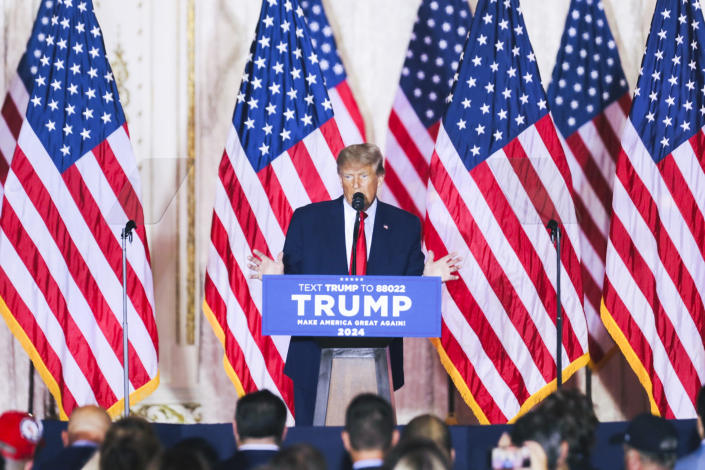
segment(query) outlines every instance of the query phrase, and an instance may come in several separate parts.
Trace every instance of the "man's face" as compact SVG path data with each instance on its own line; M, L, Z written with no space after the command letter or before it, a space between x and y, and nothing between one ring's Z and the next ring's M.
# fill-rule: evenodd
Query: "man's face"
M368 208L375 199L377 191L381 187L383 180L383 175L377 176L374 165L366 165L352 162L348 162L341 168L340 175L342 185L345 199L350 204L352 204L352 197L357 192L361 192L365 198L364 211Z

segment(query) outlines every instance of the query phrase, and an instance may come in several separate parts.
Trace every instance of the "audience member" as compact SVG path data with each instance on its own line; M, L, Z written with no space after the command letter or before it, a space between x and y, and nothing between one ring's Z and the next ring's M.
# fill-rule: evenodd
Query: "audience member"
M619 437L624 446L624 461L626 470L673 470L677 458L678 436L675 427L667 420L647 413L643 413L634 418L629 424L624 434Z
M510 446L523 447L529 451L532 470L569 470L568 457L569 444L561 433L561 427L556 417L539 408L535 408L519 418L510 431L511 442Z
M111 425L106 434L99 453L99 470L142 470L146 469L151 460L158 455L161 450L161 444L150 423L141 417L131 416L119 420Z
M705 469L705 385L700 389L696 404L697 418L697 428L701 441L699 448L676 462L675 470Z
M272 458L268 464L261 468L265 470L327 470L326 460L320 451L311 445L304 443L297 443L281 450Z
M61 435L64 448L54 456L40 461L34 466L35 470L49 469L54 470L80 470L96 451L98 447L102 442L111 423L111 419L105 410L95 405L88 405L74 409L70 417L67 428Z
M266 463L279 451L279 447L286 434L286 407L281 399L268 390L261 390L241 397L237 402L233 429L237 446L237 450L234 455L220 464L219 468L223 470L247 470Z
M403 429L401 433L401 441L417 438L424 438L433 442L445 453L446 459L450 462L455 461L455 452L452 446L451 434L448 425L437 416L430 414L425 414L413 418Z
M366 393L357 396L353 399L346 410L345 425L341 435L344 447L349 454L355 470L381 467L385 455L392 446L396 444L399 438L399 433L395 428L395 419L392 407L386 400L374 394Z
M188 452L194 452L200 454L207 464L209 468L216 468L219 463L219 457L215 448L205 439L201 437L193 437L191 438L183 439L173 446L172 449L182 449Z
M547 417L554 420L559 428L562 438L568 445L567 465L572 470L590 470L590 453L595 440L595 433L598 421L591 403L583 393L576 389L568 389L564 388L553 393L544 399L537 407Z
M177 445L163 452L153 459L148 466L148 470L211 470L212 468L207 459L201 451L193 447L187 446L181 446Z
M7 470L15 470L30 469L32 465L32 459L36 448L42 437L43 428L41 422L26 412L16 411L8 411L0 415L0 453L4 459L4 468Z
M451 470L452 464L446 451L435 441L421 437L409 437L408 435L402 437L399 443L388 452L384 460L383 468L386 470Z

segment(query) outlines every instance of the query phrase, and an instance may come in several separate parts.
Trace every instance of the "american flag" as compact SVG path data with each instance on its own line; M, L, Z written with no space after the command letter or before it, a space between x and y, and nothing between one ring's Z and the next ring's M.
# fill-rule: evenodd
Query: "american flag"
M16 74L10 80L10 84L0 112L0 199L3 193L3 187L9 168L26 111L29 96L28 91L33 87L32 76L38 69L38 59L32 55L37 50L36 45L32 48L32 43L37 41L38 36L45 33L50 23L49 14L54 0L40 2L38 13L32 29L28 46L21 58Z
M380 194L380 198L417 215L422 221L425 217L425 195L428 178L429 165L440 121L447 106L446 99L450 92L471 21L471 13L466 0L423 0L418 11L388 123L385 167L386 171L385 184Z
M219 170L206 276L204 310L225 350L225 367L239 394L265 388L280 394L293 412L293 390L291 381L283 372L289 341L289 337L261 336L261 281L249 279L247 256L256 248L273 258L280 253L293 210L308 203L335 198L342 193L336 167L335 157L344 146L320 68L320 59L313 48L303 10L295 0L265 0L263 4L250 55L238 94L230 132Z
M25 56L28 67L20 66L18 72L28 92L28 105L7 176L0 225L0 310L13 333L26 349L55 399L64 418L77 406L95 402L115 415L121 411L123 398L122 291L121 231L129 218L142 220L139 182L129 178L138 172L115 82L106 55L102 35L90 1L57 0L43 3L48 8L41 11ZM131 400L139 400L158 386L158 343L154 312L153 287L145 229L141 225L127 251L127 277Z
M582 283L585 296L584 308L588 325L591 361L598 366L607 358L614 345L600 318L604 264L611 211L612 188L616 162L620 149L619 140L631 103L627 82L622 69L617 48L604 12L602 2L597 0L572 0L548 93L549 105L569 164L575 197L574 201L580 226L580 243L582 270Z
M705 78L705 26L699 0L658 0L656 6L631 110L622 135L614 185L611 226L607 251L602 317L608 330L630 363L649 395L652 411L668 418L694 418L696 394L705 380L705 179Z
M344 67L337 50L336 43L321 0L302 0L301 5L308 24L311 42L319 58L319 66L324 78L328 93L343 141L346 146L366 141L364 121L348 83Z
M579 231L572 201L570 171L549 113L536 62L517 0L479 0L450 104L441 123L431 162L425 231L426 247L440 256L453 250L464 257L459 280L446 283L443 300L442 338L436 341L442 361L466 401L482 423L505 423L530 407L556 387L556 252L545 226L551 217L558 221L563 231L561 258L561 301L564 317L562 341L563 378L588 362L588 334L582 303L579 250Z

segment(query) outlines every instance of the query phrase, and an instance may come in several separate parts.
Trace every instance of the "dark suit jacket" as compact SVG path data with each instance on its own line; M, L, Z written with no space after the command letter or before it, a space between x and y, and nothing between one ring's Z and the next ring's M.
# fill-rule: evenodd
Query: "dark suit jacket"
M77 470L81 469L97 450L97 447L91 446L70 446L62 449L57 455L47 459L42 460L32 467L36 470Z
M245 450L241 451L236 451L234 455L228 459L223 461L218 465L217 470L250 470L267 463L276 455L277 451L273 450Z
M286 274L348 274L348 262L346 253L343 196L335 200L310 204L295 210L287 232L284 248L284 265ZM421 248L421 227L419 219L414 215L378 200L367 268L367 275L422 275L424 266L424 258ZM320 362L320 344L312 338L296 337L291 340L284 373L294 381L296 424L301 425L311 424ZM391 342L390 351L392 373L395 390L403 385L403 346L400 339ZM307 395L302 403L302 395Z

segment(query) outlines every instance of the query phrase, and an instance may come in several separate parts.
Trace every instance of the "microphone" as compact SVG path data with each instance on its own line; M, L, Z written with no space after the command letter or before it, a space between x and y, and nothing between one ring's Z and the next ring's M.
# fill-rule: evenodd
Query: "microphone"
M352 201L351 204L353 208L357 211L362 211L364 208L365 198L364 194L360 192L356 192L352 197Z
M552 242L555 242L561 235L561 230L558 223L555 219L550 219L547 224L547 227L550 233L550 237Z

